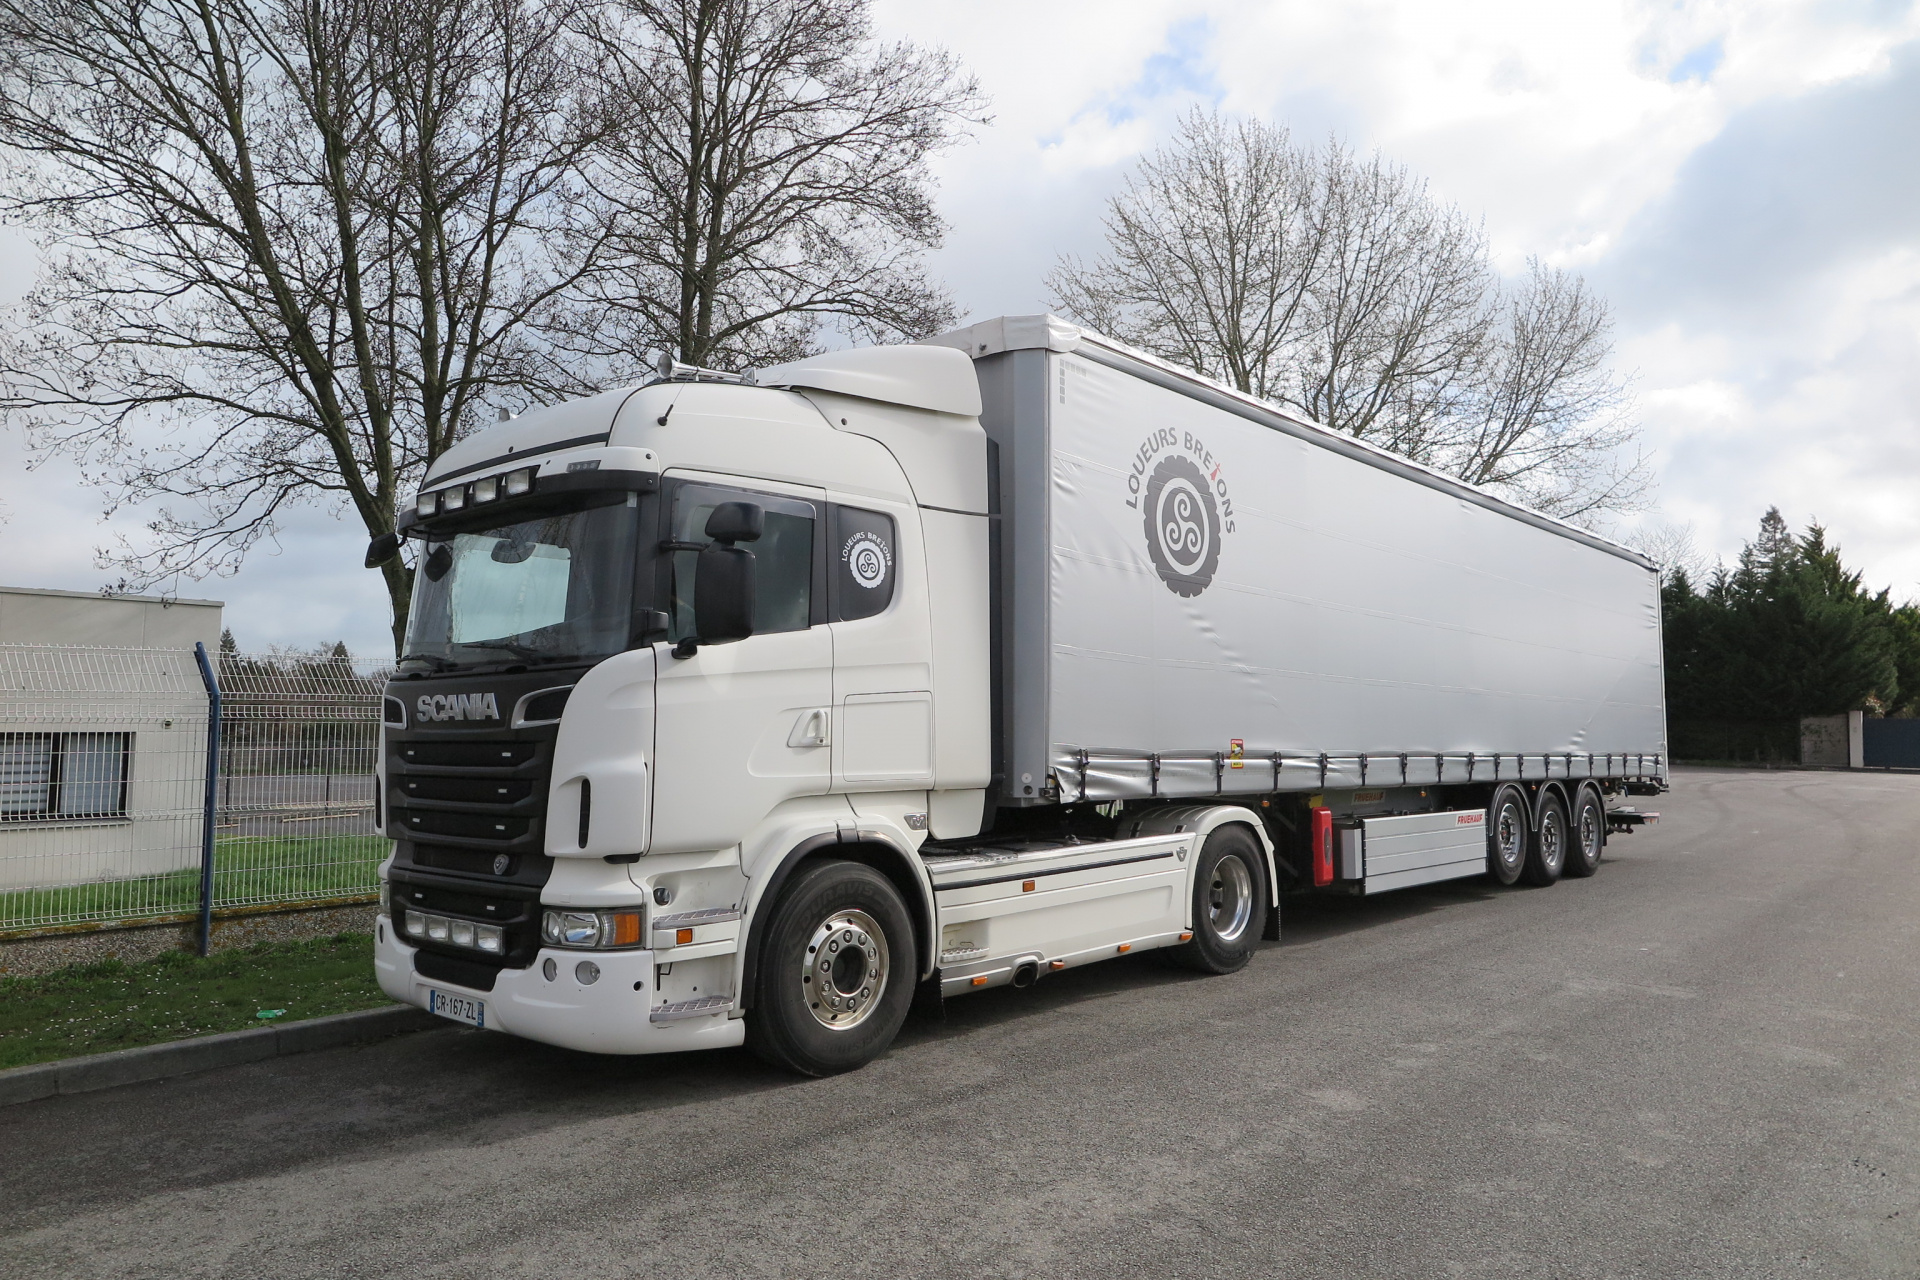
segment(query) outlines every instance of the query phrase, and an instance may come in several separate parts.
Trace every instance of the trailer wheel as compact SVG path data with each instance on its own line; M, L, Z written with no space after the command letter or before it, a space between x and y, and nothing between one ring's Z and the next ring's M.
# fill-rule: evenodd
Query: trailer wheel
M1488 873L1499 884L1509 886L1517 883L1526 864L1529 842L1528 808L1524 792L1517 785L1505 784L1496 789L1487 810Z
M859 1068L883 1052L895 1037L911 1003L917 972L913 924L896 888L882 874L862 864L833 860L806 867L789 882L769 919L756 981L755 1004L747 1020L747 1044L763 1060L803 1075L822 1076Z
M1588 877L1596 872L1603 855L1607 832L1604 804L1598 789L1592 782L1582 783L1576 793L1570 827L1570 837L1564 872L1568 877Z
M1530 841L1523 875L1525 883L1538 887L1550 886L1560 879L1568 859L1569 827L1565 803L1557 793L1547 789L1540 797L1536 824Z
M1166 950L1167 959L1178 966L1205 973L1222 974L1238 971L1247 964L1265 930L1268 900L1263 853L1258 841L1243 825L1229 824L1216 829L1201 847L1194 865L1193 935L1190 941Z

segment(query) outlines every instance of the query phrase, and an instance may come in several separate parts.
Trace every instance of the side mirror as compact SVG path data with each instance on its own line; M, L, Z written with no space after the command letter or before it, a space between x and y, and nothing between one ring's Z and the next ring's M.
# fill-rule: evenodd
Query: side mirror
M701 549L697 561L694 600L694 631L700 644L709 644L740 640L752 636L756 594L753 552L717 540Z
M390 531L371 538L365 558L364 568L375 568L391 560L398 555L401 544L401 536L396 532Z
M760 539L764 527L764 511L759 505L747 502L726 502L717 505L710 514L705 525L705 535L716 542L727 544Z

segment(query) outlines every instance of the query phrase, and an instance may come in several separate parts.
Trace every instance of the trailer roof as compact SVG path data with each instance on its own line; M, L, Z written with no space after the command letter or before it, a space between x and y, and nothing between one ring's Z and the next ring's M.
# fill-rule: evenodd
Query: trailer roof
M1268 402L1050 314L998 317L922 340L927 344L958 348L976 360L1007 352L1036 349L1080 356L1268 427L1556 534L1590 546L1655 571L1658 566L1645 555L1561 519L1501 497L1482 488L1307 419Z

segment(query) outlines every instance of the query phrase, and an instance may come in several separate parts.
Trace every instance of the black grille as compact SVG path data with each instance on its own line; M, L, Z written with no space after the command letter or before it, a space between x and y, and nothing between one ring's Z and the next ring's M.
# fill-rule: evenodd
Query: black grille
M505 878L517 878L523 864L523 855L418 843L413 843L410 850L411 865L459 872L466 875Z
M396 744L395 753L406 764L438 768L477 769L510 769L530 762L538 756L541 743L524 741L446 741L412 740Z
M529 818L501 815L432 811L418 811L409 809L403 817L404 829L411 834L459 837L468 839L503 842L514 841L526 835L532 826Z
M415 971L421 976L484 992L493 990L501 966L463 959L439 953L422 950L414 958Z
M533 784L531 780L479 778L428 775L403 779L398 788L407 799L433 800L469 804L509 806L529 798L533 793Z

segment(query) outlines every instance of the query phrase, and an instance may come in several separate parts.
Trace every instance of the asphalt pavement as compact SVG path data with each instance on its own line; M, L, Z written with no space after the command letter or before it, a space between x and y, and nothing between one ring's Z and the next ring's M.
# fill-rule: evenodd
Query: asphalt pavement
M1000 1277L1920 1276L1920 775L1681 771L1658 827L1614 840L1598 876L1545 889L1498 891L1478 882L1291 907L1285 936L1237 976L1202 979L1134 957L948 1003L945 1020L917 1017L885 1058L851 1076L801 1082L737 1053L604 1060L453 1026L384 1042L0 1109L0 1273L10 1277Z

